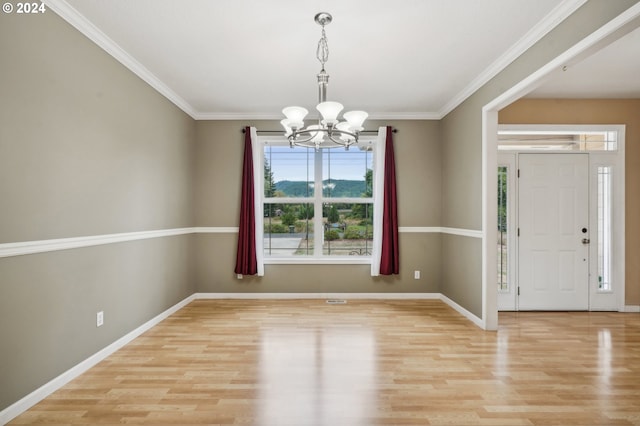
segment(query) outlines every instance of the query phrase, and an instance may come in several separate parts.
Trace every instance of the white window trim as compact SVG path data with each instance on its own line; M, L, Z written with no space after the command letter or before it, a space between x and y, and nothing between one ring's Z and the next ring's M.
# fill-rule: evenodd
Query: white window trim
M338 202L373 204L373 213L374 217L373 232L372 254L368 256L329 256L318 254L308 256L282 257L264 255L264 203L268 203L271 198L264 197L264 146L268 143L289 144L285 136L257 136L255 128L251 128L253 145L256 216L256 251L258 259L259 270L258 275L264 275L264 269L263 265L268 264L362 264L371 265L372 275L378 275L381 250L384 170L384 152L386 137L386 127L380 127L379 131L377 136L367 137L361 136L361 140L374 142L373 162L374 166L373 187L374 192L372 198L333 198L323 197L319 194L313 197L294 197L278 198L276 202L314 204L314 210L321 208L323 203ZM322 160L320 156L316 156L314 161L319 162L314 167L314 172L319 175L322 181ZM314 215L314 229L323 229L322 216ZM313 249L315 253L322 253L322 238L316 238L313 243L321 247ZM314 176L314 181L319 177Z

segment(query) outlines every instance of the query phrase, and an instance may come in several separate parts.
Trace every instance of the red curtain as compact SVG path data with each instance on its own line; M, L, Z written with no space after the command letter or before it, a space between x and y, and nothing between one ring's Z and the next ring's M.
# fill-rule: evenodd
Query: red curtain
M258 273L256 253L255 216L254 185L254 177L252 143L250 127L245 127L245 140L244 153L241 198L239 229L235 273L246 275L254 275Z
M386 135L385 154L384 184L382 241L380 270L380 275L386 275L399 274L399 251L396 184L395 165L392 131L392 127L388 126Z

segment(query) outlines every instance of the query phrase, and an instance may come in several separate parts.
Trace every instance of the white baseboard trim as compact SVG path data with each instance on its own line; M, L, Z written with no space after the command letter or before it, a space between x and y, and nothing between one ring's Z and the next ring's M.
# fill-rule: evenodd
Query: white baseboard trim
M480 318L475 315L463 307L446 296L441 293L440 299L459 313L468 319L480 328L485 329L485 322Z
M272 299L371 299L406 300L410 299L419 300L441 300L480 328L484 329L485 325L483 320L461 306L446 296L440 293L196 293L194 298L199 299L261 299L265 300Z
M379 300L386 299L392 299L396 300L403 299L440 299L440 293L195 293L195 299L255 299L259 300L292 299L375 299Z
M640 305L625 305L622 311L620 312L633 313L640 313Z
M0 424L2 425L7 423L33 406L54 392L82 374L133 340L194 300L195 295L191 295L127 334L65 372L50 381L13 404L0 412Z

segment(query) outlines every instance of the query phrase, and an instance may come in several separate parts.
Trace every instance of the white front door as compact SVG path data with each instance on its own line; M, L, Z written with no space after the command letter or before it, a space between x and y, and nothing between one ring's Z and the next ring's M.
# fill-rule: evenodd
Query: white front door
M518 310L589 310L589 225L588 154L519 154L518 200L519 228L518 284L519 288Z

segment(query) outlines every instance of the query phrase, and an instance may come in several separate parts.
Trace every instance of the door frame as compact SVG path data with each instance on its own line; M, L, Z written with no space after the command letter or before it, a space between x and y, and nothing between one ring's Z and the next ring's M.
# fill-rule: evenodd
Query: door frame
M614 131L618 133L618 145L616 151L564 151L514 150L498 152L497 166L508 166L508 192L507 201L508 217L508 274L509 290L502 292L498 291L497 310L519 310L517 292L517 286L519 249L517 241L518 215L518 188L516 174L519 167L519 154L541 153L570 155L575 154L587 154L589 159L589 223L591 243L589 254L589 311L625 311L625 125L498 125L498 131L503 130L576 132L603 131ZM597 177L598 167L607 166L612 167L612 262L611 266L612 278L612 291L598 291L598 270Z

